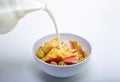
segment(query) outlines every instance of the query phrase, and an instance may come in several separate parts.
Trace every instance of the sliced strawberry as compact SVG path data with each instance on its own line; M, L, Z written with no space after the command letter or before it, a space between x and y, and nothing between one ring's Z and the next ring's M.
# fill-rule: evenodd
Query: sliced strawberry
M67 64L76 64L78 61L78 57L76 56L70 56L72 57L68 57L64 59L64 62Z
M50 47L48 47L48 53L53 47L52 46Z
M49 51L54 47L51 46L49 47L47 47L45 53L49 53Z
M57 63L57 64L63 59L61 57L57 57L55 58L51 58L48 60L44 62L51 63L53 61Z
M85 57L84 52L82 49L78 49L74 52L77 52L84 57Z
M72 41L68 40L64 42L64 45L71 49L74 49L74 45Z

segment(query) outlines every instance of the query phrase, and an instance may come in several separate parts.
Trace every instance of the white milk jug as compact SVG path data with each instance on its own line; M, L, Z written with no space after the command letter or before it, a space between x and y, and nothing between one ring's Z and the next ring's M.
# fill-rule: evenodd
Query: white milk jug
M27 13L32 12L36 10L44 9L45 8L45 4L40 2L39 0L1 0L0 3L0 34L4 34L10 32L15 26L19 20L27 14Z

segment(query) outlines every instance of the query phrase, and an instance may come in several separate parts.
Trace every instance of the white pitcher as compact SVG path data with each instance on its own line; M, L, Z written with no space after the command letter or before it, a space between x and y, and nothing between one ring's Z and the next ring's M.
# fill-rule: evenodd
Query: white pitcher
M27 13L32 12L36 10L43 9L45 8L45 4L40 2L39 0L1 0L0 3L0 34L4 34L10 32L15 26L19 20L27 14Z

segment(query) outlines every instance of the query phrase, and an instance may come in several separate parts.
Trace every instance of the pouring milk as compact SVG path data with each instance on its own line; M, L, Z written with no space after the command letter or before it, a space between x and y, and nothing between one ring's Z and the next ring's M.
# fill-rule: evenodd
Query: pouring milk
M1 10L0 15L0 34L5 34L9 32L14 28L18 21L22 18L28 13L38 10L42 9L43 10L47 12L51 19L54 25L56 31L56 35L58 39L59 47L61 49L62 49L61 46L61 41L57 26L55 19L53 15L53 14L49 8L47 8L47 5L38 1L32 0L5 0L1 1L2 3L2 5L0 5L0 12Z

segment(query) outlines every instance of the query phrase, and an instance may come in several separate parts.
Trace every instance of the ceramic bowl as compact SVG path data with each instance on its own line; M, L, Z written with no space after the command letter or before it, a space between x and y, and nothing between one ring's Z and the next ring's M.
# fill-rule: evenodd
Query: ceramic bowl
M34 45L33 46L33 54L35 55L33 55L36 62L40 70L44 71L45 72L50 75L57 77L69 77L77 74L81 72L79 71L82 71L86 65L88 61L90 58L91 50L91 46L89 42L80 36L78 35L67 33L61 33L60 35L62 39L62 40L71 39L75 40L83 46L83 50L84 49L89 51L88 58L84 60L83 61L76 64L64 66L61 66L49 64L39 59L35 54L39 47L40 46L44 45L45 42L50 40L56 37L56 34L46 35L48 36L43 37L36 41Z

